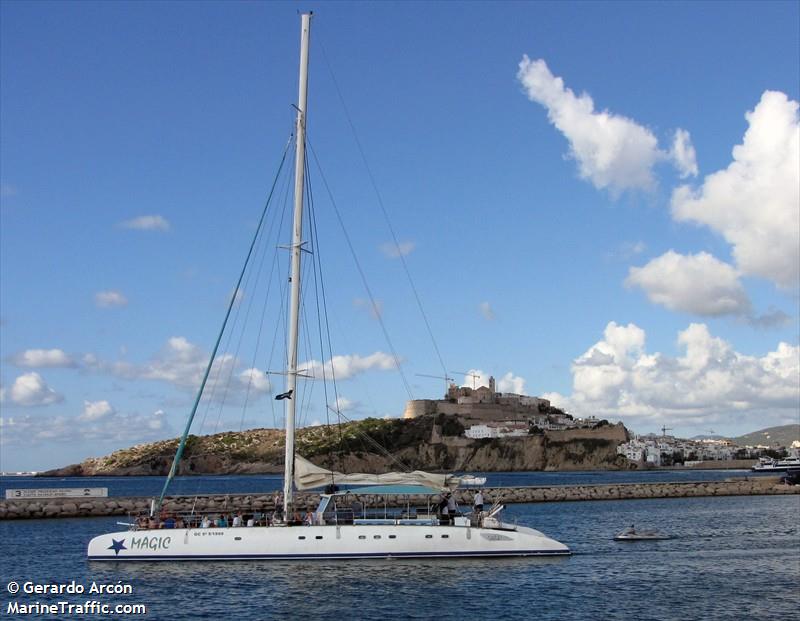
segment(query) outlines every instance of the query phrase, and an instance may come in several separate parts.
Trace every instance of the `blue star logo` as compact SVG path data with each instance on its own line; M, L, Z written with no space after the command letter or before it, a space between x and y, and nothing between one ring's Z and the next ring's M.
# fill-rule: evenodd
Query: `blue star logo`
M107 548L107 549L115 551L115 556L118 556L119 551L128 549L124 545L124 539L119 541L112 539L112 545Z

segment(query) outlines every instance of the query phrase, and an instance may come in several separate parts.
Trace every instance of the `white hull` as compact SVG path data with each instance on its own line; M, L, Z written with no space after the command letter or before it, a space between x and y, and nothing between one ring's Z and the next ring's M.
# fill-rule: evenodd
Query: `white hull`
M380 558L545 556L566 556L571 554L568 547L531 528L508 526L508 530L463 526L432 526L381 524L370 525L357 524L353 525L245 527L234 528L131 530L101 535L90 540L87 553L89 560L105 561L249 560Z

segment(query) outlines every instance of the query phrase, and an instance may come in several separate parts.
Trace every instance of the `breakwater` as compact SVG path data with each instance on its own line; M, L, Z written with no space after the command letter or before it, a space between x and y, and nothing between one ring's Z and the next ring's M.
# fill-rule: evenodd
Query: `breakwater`
M484 488L484 494L488 502L524 503L632 499L789 494L800 494L800 487L781 484L778 477L743 478L720 481L665 483L639 483L588 485ZM49 498L0 500L0 519L16 519L138 515L149 511L152 498L138 497L107 497L103 498ZM164 509L170 512L181 513L195 512L199 513L243 511L248 512L269 512L275 510L274 493L266 494L250 494L178 496L165 498ZM438 496L396 496L388 498L387 506L424 506L438 501ZM303 510L315 507L319 500L319 493L297 493L295 506ZM455 492L457 502L463 506L471 506L475 490L461 489ZM384 497L361 495L360 499L364 505L384 505Z

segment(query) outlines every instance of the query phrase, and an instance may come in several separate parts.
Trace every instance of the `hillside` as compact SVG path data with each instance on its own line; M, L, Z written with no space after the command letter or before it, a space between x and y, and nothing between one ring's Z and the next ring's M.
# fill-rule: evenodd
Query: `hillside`
M753 446L757 445L772 446L782 446L786 447L790 446L793 441L800 440L800 424L791 424L787 425L767 428L737 437L732 439L737 445L744 446Z
M470 440L462 436L464 429L456 416L440 415L409 419L368 419L350 422L339 427L309 427L297 430L296 442L298 453L323 467L350 472L384 472L396 469L395 459L410 468L437 471L483 471L617 469L627 467L627 461L616 454L616 445L627 440L627 430L621 425L608 425L594 429L577 429L515 438ZM279 473L283 471L284 435L282 430L254 429L240 432L228 432L205 436L189 436L178 471L179 475ZM169 470L178 443L175 439L136 446L41 474L45 476L142 475L165 476ZM385 447L390 456L385 455L379 447Z

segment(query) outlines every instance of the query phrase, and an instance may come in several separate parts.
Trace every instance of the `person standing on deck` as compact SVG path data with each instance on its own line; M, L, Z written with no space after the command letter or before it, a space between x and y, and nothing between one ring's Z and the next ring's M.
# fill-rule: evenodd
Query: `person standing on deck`
M483 511L484 504L484 500L482 490L479 489L476 494L473 501L474 511L477 515Z
M450 524L454 523L457 510L457 506L455 498L452 494L447 494L447 500L448 520Z

